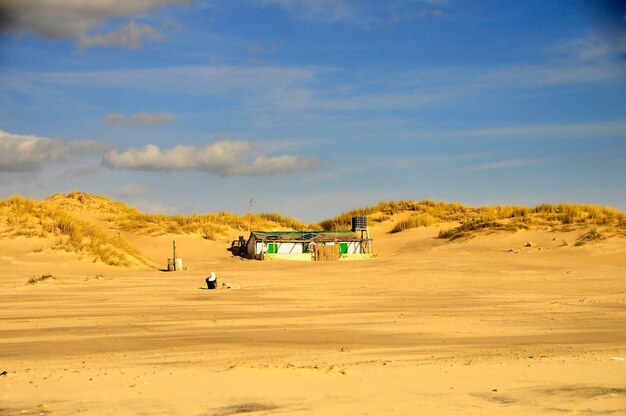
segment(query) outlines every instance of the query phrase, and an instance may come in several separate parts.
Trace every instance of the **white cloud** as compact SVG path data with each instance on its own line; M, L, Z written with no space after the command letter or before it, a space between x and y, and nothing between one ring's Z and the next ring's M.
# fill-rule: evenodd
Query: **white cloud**
M270 175L312 169L320 164L316 160L299 156L285 155L275 156L255 155L255 150L250 142L242 141L221 141L205 147L186 146L180 145L168 150L161 150L157 145L147 145L141 148L131 148L121 153L114 150L107 153L103 160L103 165L112 169L120 169L150 171L180 171L185 170L200 171L221 176L245 176Z
M295 105L301 107L311 100L312 91L306 84L314 81L317 73L323 71L309 68L224 66L185 66L181 67L126 69L104 71L32 73L16 72L3 74L4 84L13 90L28 94L37 95L43 89L74 87L84 88L121 88L134 91L154 91L155 85L159 85L159 92L196 96L221 96L234 94L257 106L274 106L291 108ZM108 121L117 122L123 115L115 112Z
M282 8L297 19L335 23L341 22L367 28L378 27L404 20L415 20L429 17L440 18L444 13L441 7L446 5L446 1L421 0L406 2L407 1L390 0L371 3L367 2L344 0L252 0L266 6Z
M114 31L105 34L85 35L80 35L78 46L80 49L84 49L98 46L101 47L112 47L110 46L123 47L129 49L136 49L142 46L145 40L158 41L163 37L160 30L149 25L138 24L131 20L128 24Z
M533 140L560 139L569 139L573 140L584 139L600 140L626 137L626 120L618 120L614 121L605 121L581 123L530 125L519 125L465 129L443 130L423 130L410 132L396 135L396 139L407 140L434 140L453 139L464 140L471 139L494 140L529 139Z
M620 43L610 42L605 39L601 39L594 35L590 34L584 37L567 39L557 43L548 50L564 61L585 62L595 62L604 60L619 56L625 52L626 44L626 39L622 39Z
M479 96L501 100L517 95L516 91L532 91L576 85L623 82L625 66L604 51L608 49L599 41L594 41L593 48L586 46L589 42L572 41L555 52L551 51L544 64L520 64L497 67L441 67L423 68L404 71L356 71L350 74L337 68L319 67L300 67L190 66L112 70L108 71L31 73L25 72L4 72L3 77L8 90L36 96L42 92L70 87L83 88L110 88L154 92L154 86L159 84L159 92L219 98L225 97L250 113L259 120L275 111L294 113L300 111L334 113L368 110L377 111L407 110L411 111L462 102L464 98ZM273 117L280 122L289 122L293 117ZM109 124L114 124L120 120L111 119Z
M161 124L170 123L176 120L172 114L168 113L154 114L154 115L143 112L138 113L130 117L129 122L132 124Z
M15 72L3 74L4 85L10 91L14 91L40 98L44 90L47 96L62 95L65 88L108 89L123 89L129 91L148 91L155 92L155 85L159 85L158 94L178 94L195 97L226 97L229 102L235 102L239 108L257 114L280 110L292 111L310 107L314 92L308 84L316 82L316 74L326 70L310 68L223 66L185 66L179 67L132 69L125 69L105 71L29 73ZM124 114L114 113L105 119L108 125L128 124L129 120L123 121ZM145 121L145 117L136 117L133 122ZM172 118L162 118L156 121L169 122Z
M111 113L106 115L104 121L109 126L114 126L124 124L130 124L153 125L164 124L174 122L176 119L174 115L170 113L151 114L143 112L139 112L131 116L126 119L122 113Z
M77 140L66 143L60 138L50 138L33 135L23 135L13 134L0 130L0 172L36 172L40 170L43 164L54 161L67 161L79 154L91 153L92 154L102 153L111 149L111 146L94 140Z
M523 125L452 131L446 134L447 137L508 138L516 138L520 137L533 138L549 138L553 137L572 138L593 138L626 136L626 121L618 120L620 121L612 121L581 123L563 124L533 125Z
M522 64L505 68L489 71L482 80L484 84L493 84L498 87L509 86L536 87L591 83L608 80L624 80L624 64L623 57L626 52L626 39L619 43L611 42L590 34L584 37L567 39L554 43L547 48L549 55L545 64L535 65L528 65Z
M93 0L89 1L81 0L56 0L52 1L32 0L3 0L0 4L0 14L3 18L0 32L11 31L30 31L41 37L55 39L68 38L80 36L90 29L96 27L111 18L134 15L158 9L168 4L187 2L183 0Z
M543 160L535 159L512 159L510 160L502 160L483 164L473 167L472 170L480 171L483 170L493 170L508 169L522 167L537 164Z
M256 0L265 5L281 7L300 18L331 21L351 20L356 17L356 13L352 5L347 0Z
M104 120L106 124L111 126L116 125L122 123L124 119L124 115L120 113L111 113L106 115Z

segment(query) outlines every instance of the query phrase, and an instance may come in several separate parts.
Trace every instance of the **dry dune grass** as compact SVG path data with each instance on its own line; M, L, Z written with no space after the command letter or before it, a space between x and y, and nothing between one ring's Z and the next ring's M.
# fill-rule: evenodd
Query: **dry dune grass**
M419 214L417 215L411 215L409 218L402 220L396 224L390 232L391 233L396 233L408 229L422 227L427 227L432 225L438 221L435 218L428 214Z
M113 201L104 196L75 191L67 194L55 194L44 200L45 203L66 211L76 212L87 211L93 214L99 214L108 217L112 217L140 213L135 208L131 207L124 203L117 201Z
M205 239L213 240L227 232L229 229L241 231L251 229L269 229L284 228L294 230L309 230L311 226L302 223L295 219L276 214L249 214L242 216L223 211L218 213L183 215L144 214L138 213L119 217L114 220L122 230L140 234L144 234L154 236L166 234L201 234Z
M79 219L72 215L46 203L16 196L0 202L0 237L13 238L22 236L27 237L53 238L55 242L52 249L76 253L87 256L93 256L94 261L100 261L109 265L125 267L147 267L151 264L136 250L120 238L109 235L95 226Z
M461 224L452 229L442 231L440 237L451 239L474 236L481 232L510 231L534 228L552 230L571 230L583 227L613 227L619 230L626 230L626 214L616 209L588 204L542 204L535 207L515 206L499 206L469 207L457 202L447 202L428 200L415 201L411 200L385 201L375 205L349 211L317 224L306 224L294 218L284 216L278 213L267 213L239 215L224 211L216 213L184 215L145 214L121 202L112 201L105 197L78 192L66 194L56 194L45 201L69 211L87 210L92 214L99 214L116 229L133 233L154 236L166 234L198 234L211 241L231 230L244 231L250 229L329 230L350 228L352 216L367 215L373 223L388 221L394 214L409 212L413 215L396 224L390 232L395 233L411 228L426 227L442 222L455 222Z
M167 234L198 234L209 240L215 240L231 230L245 231L250 227L254 229L288 229L307 230L313 227L277 213L266 213L240 216L225 211L207 214L179 215L145 214L121 202L113 201L103 196L79 192L72 192L68 194L56 194L42 201L36 201L16 196L0 202L0 238L14 238L19 237L52 239L54 243L51 249L77 253L84 256L93 256L94 260L110 265L124 267L148 267L152 264L134 248L120 237L119 231L142 235L156 236ZM92 219L100 221L87 221L82 218Z
M417 201L411 200L401 200L399 201L385 201L375 205L357 209L346 212L335 217L321 222L320 225L324 230L350 228L351 224L351 218L354 216L371 216L376 222L388 220L391 215L403 212L414 212L418 214L427 214L437 220L454 221L461 221L467 209L463 204L453 202L451 203L428 200Z
M224 211L216 213L184 215L145 214L123 203L110 200L106 197L79 192L56 194L42 201L35 201L17 196L0 202L0 238L31 237L47 238L54 242L52 249L78 253L109 265L125 267L150 267L150 262L119 236L120 231L141 235L155 236L167 234L197 234L211 241L232 231L245 231L249 229L282 230L348 229L353 215L368 215L371 222L383 222L391 220L394 214L409 213L394 225L390 232L397 233L408 229L452 222L460 225L440 232L438 237L451 240L471 238L481 234L501 231L512 232L523 229L537 229L555 231L588 230L576 244L582 245L617 235L626 238L626 214L612 208L581 204L543 204L535 207L513 206L491 206L476 208L457 203L438 202L430 200L416 201L386 201L376 205L347 212L318 224L305 224L296 219L273 213L238 215Z
M515 206L502 206L468 207L459 203L438 202L430 200L386 201L376 205L350 211L320 223L321 228L328 230L335 228L349 228L352 215L367 215L377 222L388 220L390 215L405 212L414 213L410 217L397 223L390 232L395 233L411 228L426 227L441 222L456 222L461 224L455 228L440 231L440 238L451 239L470 238L484 232L507 231L514 231L531 228L564 231L592 227L605 227L614 229L618 235L626 236L626 214L616 209L588 204L542 204L535 207Z
M523 229L541 229L551 231L570 231L592 227L602 227L612 230L612 233L622 236L626 236L626 214L616 209L588 204L542 204L535 207L507 206L487 207L476 209L476 215L469 218L462 222L460 226L447 230L442 230L439 235L442 238L451 239L470 238L482 232L509 231L517 231Z
M310 230L312 226L301 222L296 219L284 216L277 213L267 213L239 215L224 211L216 213L184 215L147 214L139 211L123 203L111 200L103 196L95 195L79 192L74 192L67 194L57 194L45 200L61 208L72 211L88 211L93 214L97 214L120 230L143 235L155 236L167 234L198 234L209 240L213 240L226 233L229 229L241 231L251 229L270 229L283 228L295 230Z
M575 244L576 246L580 246L597 241L605 240L607 237L596 229L594 228L580 236L577 240Z

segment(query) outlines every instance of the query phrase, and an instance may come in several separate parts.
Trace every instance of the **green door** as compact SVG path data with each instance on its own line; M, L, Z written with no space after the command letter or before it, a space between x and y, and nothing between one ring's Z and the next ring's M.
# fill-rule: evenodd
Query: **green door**
M277 253L278 249L278 245L275 243L268 243L268 254L273 254Z
M339 254L346 254L348 250L348 243L347 243L344 242L339 244L340 246Z

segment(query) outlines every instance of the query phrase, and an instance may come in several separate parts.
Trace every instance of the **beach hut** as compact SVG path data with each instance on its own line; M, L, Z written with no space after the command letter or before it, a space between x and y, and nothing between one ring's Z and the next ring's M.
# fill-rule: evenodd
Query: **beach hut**
M372 241L367 234L360 233L350 230L339 230L337 231L252 231L247 242L247 258L263 260L271 259L302 260L309 261L314 260L321 261L344 260L366 258L372 258Z

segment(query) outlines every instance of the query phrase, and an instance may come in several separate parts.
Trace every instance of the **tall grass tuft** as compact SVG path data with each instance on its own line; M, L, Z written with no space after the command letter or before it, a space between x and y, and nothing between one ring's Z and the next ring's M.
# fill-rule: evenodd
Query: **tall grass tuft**
M398 222L390 232L391 233L397 233L409 229L421 227L427 227L432 225L437 222L435 218L427 214L412 216L402 221Z
M581 246L585 245L589 243L605 240L607 237L594 228L580 236L576 241L575 246Z
M109 265L124 267L135 266L148 267L151 263L131 246L120 238L109 235L94 226L72 215L46 203L16 196L4 201L0 201L0 237L8 237L12 238L21 236L30 237L55 238L54 249L77 253L81 255L92 256L95 261L100 261Z

